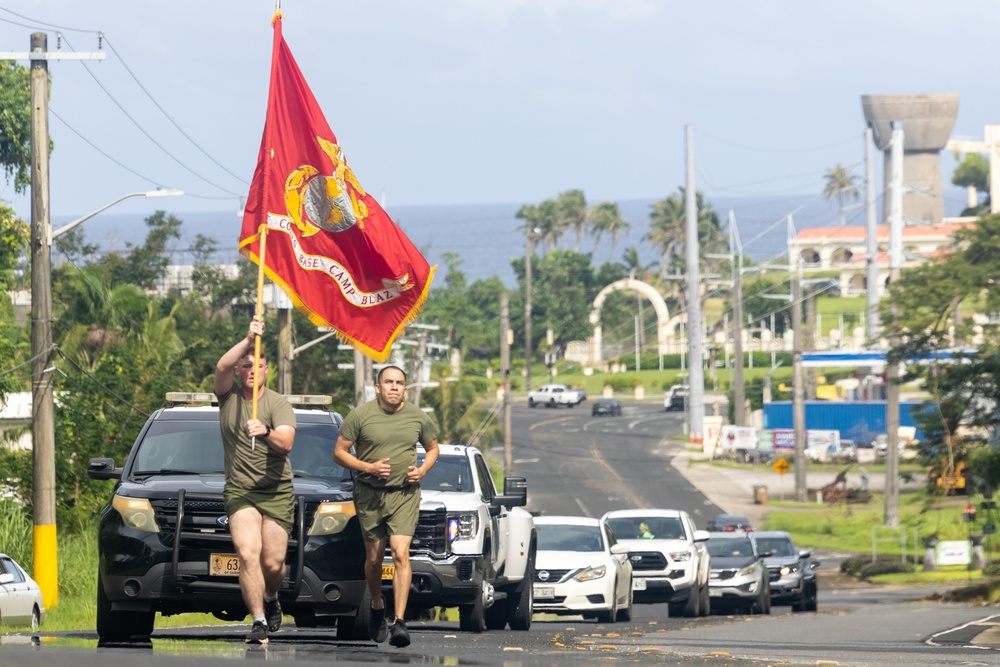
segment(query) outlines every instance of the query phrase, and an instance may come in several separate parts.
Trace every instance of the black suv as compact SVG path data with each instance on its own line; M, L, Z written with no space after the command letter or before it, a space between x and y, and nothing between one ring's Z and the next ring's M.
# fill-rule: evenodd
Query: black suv
M239 567L223 506L223 454L217 406L163 408L155 412L142 428L122 468L117 468L113 459L90 459L88 473L91 478L118 480L100 518L97 606L97 633L103 643L149 638L157 611L165 616L188 612L210 613L223 620L241 621L247 614L237 579ZM333 451L342 419L338 413L317 409L296 409L297 431L290 457L294 473L295 523L288 543L287 574L279 595L284 613L292 615L298 627L336 624L340 639L369 639L367 627L370 598L364 578L364 547L352 499L351 473L333 462ZM168 394L168 401L211 401L211 394Z

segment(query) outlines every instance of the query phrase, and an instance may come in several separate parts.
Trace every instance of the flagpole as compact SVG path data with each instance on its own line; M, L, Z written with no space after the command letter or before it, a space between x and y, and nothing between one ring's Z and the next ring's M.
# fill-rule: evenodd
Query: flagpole
M260 238L257 289L257 297L255 315L263 321L263 299L265 256L266 249L267 227L266 223L260 226L258 233ZM256 420L258 413L258 406L259 368L261 345L261 335L255 335L254 342L254 369L252 387L253 394L252 401L252 412L251 419ZM255 447L255 437L252 437L252 452Z

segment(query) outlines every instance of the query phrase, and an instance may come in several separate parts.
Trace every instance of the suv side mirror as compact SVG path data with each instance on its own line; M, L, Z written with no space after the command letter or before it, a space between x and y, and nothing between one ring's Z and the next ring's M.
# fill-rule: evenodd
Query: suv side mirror
M114 459L108 458L91 458L88 463L88 469L87 471L89 478L97 480L121 479L123 469L115 467Z
M0 574L0 585L13 583L15 578L13 574L9 573Z
M504 495L496 496L493 501L493 506L522 507L527 504L527 483L526 478L519 476L506 476L504 479Z
M812 549L801 549L803 550L799 550L799 557L802 559L806 559L810 557L812 553Z
M696 542L704 542L710 539L710 535L708 531L704 530L695 530L694 533L693 540Z

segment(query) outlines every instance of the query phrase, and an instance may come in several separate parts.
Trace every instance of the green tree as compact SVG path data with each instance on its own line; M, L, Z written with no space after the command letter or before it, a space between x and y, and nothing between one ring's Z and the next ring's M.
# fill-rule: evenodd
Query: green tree
M165 277L170 258L166 251L167 242L180 238L181 220L161 210L154 213L145 220L149 230L143 244L139 246L127 245L129 252L123 259L112 266L112 282L117 283L127 283L146 288L155 288L158 282Z
M825 181L823 195L826 200L837 199L839 211L839 226L845 226L845 200L857 200L860 194L860 189L858 184L859 178L850 172L849 168L838 163L827 170L824 177Z
M971 187L980 192L985 192L987 196L984 202L975 206L967 208L961 212L963 216L980 215L990 210L990 167L989 160L979 153L969 153L964 156L953 172L951 181L954 185L962 187Z
M443 443L472 445L484 450L502 441L503 435L502 426L497 419L498 410L480 406L480 396L474 384L463 373L456 377L451 377L451 370L446 366L435 367L432 377L439 382L438 387L427 390L422 394L428 406L432 408L440 429L439 441Z
M648 241L660 250L661 258L661 279L676 273L682 273L687 265L682 250L686 242L686 198L684 188L682 187L665 199L654 203L649 218L650 229L642 239ZM723 232L719 218L709 202L705 201L702 194L696 192L697 225L700 255L728 251L728 242ZM675 281L668 281L666 289L674 301L679 300L681 295L681 285Z
M591 234L595 237L594 251L605 233L611 236L611 247L609 253L609 263L613 255L615 247L621 234L628 231L630 227L629 223L622 215L617 203L612 201L605 201L593 207L589 213Z
M28 224L16 217L13 210L5 206L0 205L0 294L15 288L20 281L16 271L17 267L25 262L25 253L28 247L30 236L30 228Z
M558 194L558 202L563 225L574 233L574 240L573 251L578 253L581 237L588 229L588 210L585 196L583 190L570 190Z
M30 70L9 60L0 64L0 160L9 183L13 177L15 192L24 192L30 183L31 149L31 127Z

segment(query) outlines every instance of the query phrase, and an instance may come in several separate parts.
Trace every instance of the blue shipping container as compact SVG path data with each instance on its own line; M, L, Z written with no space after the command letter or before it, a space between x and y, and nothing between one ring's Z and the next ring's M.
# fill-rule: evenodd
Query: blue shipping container
M829 429L839 430L841 439L850 439L857 443L867 443L873 441L878 435L886 433L886 401L852 402L806 401L805 406L806 429L824 430ZM794 429L793 416L793 407L790 401L768 403L764 408L764 427L768 429ZM918 427L914 416L926 407L922 402L900 402L900 426ZM918 428L915 436L917 440L922 440L924 433Z

